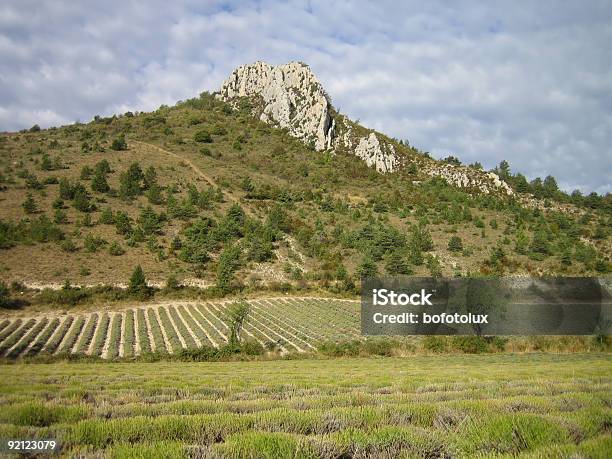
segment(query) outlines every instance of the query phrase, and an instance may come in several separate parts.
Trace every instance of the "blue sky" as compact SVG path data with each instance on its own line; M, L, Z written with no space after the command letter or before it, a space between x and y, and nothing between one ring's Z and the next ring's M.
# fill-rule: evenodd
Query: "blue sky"
M439 157L452 154L467 162L479 161L490 168L503 159L530 178L553 174L563 188L604 193L612 190L612 45L612 1L415 2L315 2L168 2L164 1L40 2L4 0L0 6L0 130L17 130L37 123L44 127L89 120L95 115L108 115L133 110L148 110L197 95L204 90L214 91L236 66L258 60L278 64L297 59L309 64L341 111L366 125L410 143Z

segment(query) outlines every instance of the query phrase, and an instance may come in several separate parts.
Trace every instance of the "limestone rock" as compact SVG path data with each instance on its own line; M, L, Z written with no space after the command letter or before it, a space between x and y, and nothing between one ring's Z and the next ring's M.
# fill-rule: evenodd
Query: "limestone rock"
M290 134L308 143L312 142L317 151L332 148L334 125L330 115L330 104L320 83L306 64L296 62L275 66L262 62L238 67L223 84L218 97L228 102L238 97L259 96L263 101L263 110L260 117L263 122L276 123L281 127L288 129Z
M367 137L362 137L355 149L355 155L364 160L369 167L373 167L379 172L383 173L392 172L397 169L399 161L392 144L382 144L374 132L373 132Z
M494 192L501 192L507 195L512 195L513 192L506 182L500 179L498 175L492 172L485 172L460 166L456 166L445 164L438 164L428 167L425 171L428 175L442 177L451 185L461 188L470 188L478 190L484 194L488 194Z

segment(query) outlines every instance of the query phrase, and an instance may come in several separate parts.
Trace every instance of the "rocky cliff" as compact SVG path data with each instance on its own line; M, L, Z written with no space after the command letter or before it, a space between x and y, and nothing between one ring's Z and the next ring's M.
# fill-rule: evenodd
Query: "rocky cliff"
M398 170L408 162L397 149L397 145L384 136L360 126L335 112L323 87L307 65L300 62L291 62L286 64L275 66L260 61L250 64L241 66L234 70L223 84L216 97L231 103L244 96L260 101L258 115L262 121L287 129L292 136L300 139L318 151L327 150L335 152L340 150L356 156L381 173L389 173ZM442 177L454 186L473 189L486 193L497 191L506 194L512 194L511 188L494 174L462 167L450 166L434 160L428 160L420 168L420 172L430 176Z
M262 97L263 107L260 117L262 121L278 125L289 130L290 134L308 143L312 143L317 151L332 148L333 124L330 114L331 106L319 81L305 64L293 62L275 67L263 62L257 62L249 65L244 65L236 69L224 83L219 94L223 100L229 101L239 97Z

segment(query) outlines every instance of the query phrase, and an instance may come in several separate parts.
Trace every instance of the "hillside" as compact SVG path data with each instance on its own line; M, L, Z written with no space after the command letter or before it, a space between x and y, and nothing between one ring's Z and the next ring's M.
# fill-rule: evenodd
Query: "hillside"
M34 286L60 286L67 280L74 285L126 285L136 265L141 264L149 282L163 286L170 276L187 285L216 287L222 294L242 288L324 287L333 291L353 292L360 276L376 273L428 275L509 274L598 275L610 270L610 196L570 197L544 183L528 184L502 167L497 174L461 165L455 157L439 162L407 144L361 126L336 111L322 87L304 64L293 63L281 68L259 63L237 69L217 94L207 94L147 113L130 113L44 130L38 129L0 135L0 280Z

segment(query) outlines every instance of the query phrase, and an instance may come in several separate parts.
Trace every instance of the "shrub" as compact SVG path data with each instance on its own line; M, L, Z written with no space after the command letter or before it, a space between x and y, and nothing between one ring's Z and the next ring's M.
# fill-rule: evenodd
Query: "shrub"
M102 193L106 193L111 190L108 184L105 173L98 169L96 169L95 173L92 180L91 187L93 191Z
M459 252L463 250L463 246L462 239L458 236L452 236L449 241L448 246L448 250L454 252Z
M103 224L110 225L114 224L114 217L113 212L111 207L107 207L102 210L102 211L98 220L98 223Z
M2 308L7 307L10 303L10 292L8 286L2 281L0 281L0 307Z
M230 291L234 273L240 266L241 262L241 251L239 245L230 245L223 249L220 255L217 270L217 286L221 292L226 293Z
M65 224L69 221L68 220L66 213L61 209L56 209L55 213L54 214L54 223L59 224Z
M115 241L110 245L109 250L109 254L113 256L119 256L124 255L125 251L118 242Z
M451 344L453 348L462 352L471 354L482 353L487 352L488 348L487 342L485 338L480 336L454 336L452 339Z
M60 248L65 252L76 252L78 249L72 239L68 237L60 244Z
M52 160L48 154L43 154L41 161L41 170L47 171L51 171L54 169Z
M27 193L26 198L22 204L22 207L27 214L32 214L36 212L38 208L38 206L31 193Z
M127 150L128 146L124 135L121 135L114 139L111 145L111 149L117 151L122 151Z
M179 290L181 286L179 282L175 275L169 275L166 281L165 289L170 291L174 291Z
M448 343L446 336L427 336L423 338L422 344L424 348L433 352L442 353L446 351Z
M129 282L128 293L132 296L139 299L144 299L150 297L152 293L146 282L146 278L141 266L139 264L134 270L131 277Z
M97 252L98 248L107 243L103 238L89 234L85 238L84 243L84 247L87 252L92 253Z
M91 168L88 166L86 165L82 167L80 174L80 179L83 180L88 180L91 178L92 172Z
M213 140L211 135L208 131L204 130L199 130L201 131L197 131L194 135L194 141L198 143L212 143Z

